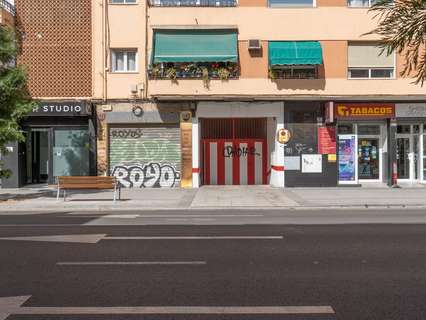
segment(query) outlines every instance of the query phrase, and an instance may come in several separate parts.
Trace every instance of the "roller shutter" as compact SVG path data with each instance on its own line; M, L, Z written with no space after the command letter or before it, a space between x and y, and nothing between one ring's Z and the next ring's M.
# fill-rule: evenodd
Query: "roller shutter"
M137 127L111 127L109 130L109 167L112 175L116 176L123 187L130 188L147 188L152 187L163 188L180 187L181 173L181 156L180 129L178 124L172 125L166 125L162 124Z

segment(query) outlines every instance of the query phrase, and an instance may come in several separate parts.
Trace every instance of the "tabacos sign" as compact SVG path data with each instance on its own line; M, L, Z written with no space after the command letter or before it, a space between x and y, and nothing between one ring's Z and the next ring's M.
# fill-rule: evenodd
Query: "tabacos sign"
M395 118L395 105L386 103L337 103L335 106L335 114L338 119L354 119L352 120L361 119L376 119Z
M40 102L32 111L30 115L33 116L56 116L54 115L63 116L70 116L89 115L88 111L86 107L86 103L82 101L72 101L68 102Z

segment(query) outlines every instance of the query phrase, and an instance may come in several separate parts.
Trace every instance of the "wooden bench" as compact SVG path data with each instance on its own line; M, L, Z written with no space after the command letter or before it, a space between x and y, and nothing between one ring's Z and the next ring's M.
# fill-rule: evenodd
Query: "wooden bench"
M117 198L117 190L118 192L118 198L121 199L121 189L120 185L117 180L115 176L57 176L57 200L59 200L60 195L60 191L63 190L64 202L66 198L66 190L73 190L82 189L89 190L87 189L105 190L110 189L114 190L113 201L115 202Z

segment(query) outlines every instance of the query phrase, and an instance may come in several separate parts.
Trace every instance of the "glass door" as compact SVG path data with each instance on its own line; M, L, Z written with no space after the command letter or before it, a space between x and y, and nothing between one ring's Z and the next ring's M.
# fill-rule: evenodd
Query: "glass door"
M363 137L360 136L358 142L358 178L361 180L378 180L380 177L380 165L379 138Z
M408 180L410 179L410 135L398 135L396 141L396 148L397 154L396 158L397 162L397 179Z

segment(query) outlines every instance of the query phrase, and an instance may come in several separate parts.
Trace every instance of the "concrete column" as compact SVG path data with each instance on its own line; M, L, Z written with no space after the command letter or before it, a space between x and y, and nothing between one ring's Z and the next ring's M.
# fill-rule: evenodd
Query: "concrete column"
M200 184L200 161L199 156L200 158L200 142L199 125L199 121L198 117L193 117L192 120L192 187L195 188L199 188Z
M284 180L284 145L279 143L277 139L278 133L279 130L284 128L284 102L280 109L279 115L277 115L276 120L276 127L274 140L275 146L275 150L272 154L271 161L271 166L270 185L276 187L284 188L285 185Z

